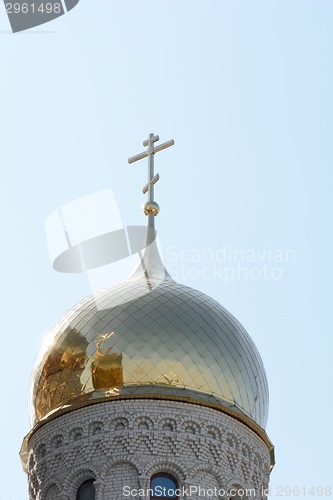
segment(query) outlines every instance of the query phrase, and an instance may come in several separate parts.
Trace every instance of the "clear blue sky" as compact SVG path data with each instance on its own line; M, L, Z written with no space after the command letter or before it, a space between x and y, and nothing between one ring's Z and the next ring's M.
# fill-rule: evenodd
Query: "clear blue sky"
M141 189L146 180L145 164L127 165L127 158L141 151L143 141L149 132L159 133L161 140L175 139L175 147L158 155L156 163L161 179L155 191L162 210L157 223L166 261L182 282L210 294L231 311L248 330L259 349L267 371L270 390L270 410L268 434L276 446L277 465L271 476L272 498L277 498L278 486L318 487L332 484L332 239L330 223L332 208L332 87L333 5L331 1L143 0L81 0L77 7L59 19L24 34L11 34L4 7L0 6L1 211L2 217L2 323L1 500L22 500L28 497L26 480L17 455L23 438L30 428L27 409L29 377L44 335L63 313L90 292L86 277L55 273L50 265L44 233L45 218L57 207L83 196L112 186L125 224L141 224L144 220L139 207L143 200ZM207 250L217 259L223 248L253 250L256 262L243 263L235 257L225 263L210 261ZM292 249L295 258L281 263L272 262L262 253L270 249L282 253ZM222 277L205 278L214 267L223 268ZM225 267L233 269L236 277L226 284ZM280 279L273 279L271 274L278 266ZM262 265L268 265L268 280L263 276Z

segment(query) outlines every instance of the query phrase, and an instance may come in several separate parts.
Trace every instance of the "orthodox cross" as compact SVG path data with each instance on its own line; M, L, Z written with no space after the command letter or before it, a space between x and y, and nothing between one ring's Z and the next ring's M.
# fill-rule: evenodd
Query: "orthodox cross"
M143 142L143 146L147 147L147 150L128 159L129 164L133 163L146 157L148 157L148 183L143 188L143 194L148 193L148 200L143 207L145 215L148 216L148 227L154 228L154 217L159 213L159 207L154 198L154 186L159 179L159 174L154 175L154 154L175 144L174 141L170 140L154 147L155 142L159 141L159 136L152 133L148 135L148 139Z

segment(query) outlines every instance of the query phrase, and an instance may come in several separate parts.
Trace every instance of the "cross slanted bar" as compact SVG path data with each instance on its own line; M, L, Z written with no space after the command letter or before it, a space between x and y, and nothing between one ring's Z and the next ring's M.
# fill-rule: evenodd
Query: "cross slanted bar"
M148 157L148 182L143 188L143 192L144 194L148 193L148 199L144 206L144 212L148 217L148 226L154 228L154 217L159 213L159 207L154 198L154 186L159 179L159 174L154 175L154 154L173 145L174 145L174 140L170 140L155 147L153 143L159 141L159 136L152 133L149 135L147 140L143 141L143 145L148 148L147 150L128 159L129 164L133 163L146 157Z

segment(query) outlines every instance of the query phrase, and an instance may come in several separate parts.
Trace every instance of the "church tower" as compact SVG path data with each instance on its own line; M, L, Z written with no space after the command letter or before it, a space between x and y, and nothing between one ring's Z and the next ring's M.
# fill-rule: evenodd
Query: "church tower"
M265 431L268 409L268 386L262 360L251 338L239 322L221 305L201 292L175 282L164 268L156 246L154 224L159 208L154 199L154 184L158 181L153 162L155 153L171 145L173 140L155 147L158 136L150 135L145 143L146 151L130 159L130 163L148 156L148 182L144 189L148 196L144 209L148 222L145 248L139 268L126 282L104 290L85 299L64 316L53 329L51 342L39 355L33 374L30 398L33 428L23 441L21 456L24 469L28 473L29 500L160 500L183 498L253 498L257 500L264 498L274 460L274 448Z

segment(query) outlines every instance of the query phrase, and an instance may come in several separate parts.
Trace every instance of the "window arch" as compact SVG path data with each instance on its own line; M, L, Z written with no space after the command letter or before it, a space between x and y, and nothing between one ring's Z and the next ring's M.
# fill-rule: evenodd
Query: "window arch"
M177 499L178 497L177 493L178 485L177 481L174 477L169 474L160 472L154 475L151 479L151 500L164 500Z
M95 492L94 479L90 479L83 482L78 489L76 497L76 500L95 500Z

